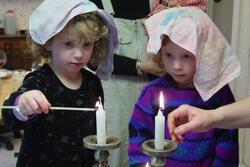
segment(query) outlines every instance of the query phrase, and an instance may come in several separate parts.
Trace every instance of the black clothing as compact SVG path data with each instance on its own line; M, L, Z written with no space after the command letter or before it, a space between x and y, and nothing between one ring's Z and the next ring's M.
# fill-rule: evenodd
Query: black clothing
M111 0L112 5L115 13L114 17L119 18L129 19L132 20L145 18L150 12L150 7L149 0ZM101 0L89 0L95 3L98 7L98 8L103 9L103 6Z
M114 57L114 69L112 74L120 75L135 76L137 75L136 63L137 61L138 60L134 59L124 56L120 56L115 54Z
M61 167L65 166L70 167L91 167L94 163L94 158L93 151L83 147L83 137L90 135L96 134L96 125L95 112L71 111L51 111L47 114L37 114L32 119L25 122L20 121L16 118L11 110L4 109L2 113L4 123L9 127L13 129L22 128L24 129L24 134L17 162L17 167ZM81 87L75 90L70 89L64 86L49 66L45 64L44 66L33 72L28 74L25 78L23 84L16 92L12 93L8 99L4 103L4 105L13 105L17 96L27 91L35 89L42 91L52 106L67 107L95 107L95 103L97 102L99 95L103 100L103 91L100 80L97 76L82 68L83 81Z

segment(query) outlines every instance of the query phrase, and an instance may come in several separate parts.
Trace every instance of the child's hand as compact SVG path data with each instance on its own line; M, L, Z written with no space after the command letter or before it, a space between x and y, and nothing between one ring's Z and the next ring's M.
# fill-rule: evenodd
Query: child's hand
M26 92L21 95L18 101L18 105L22 113L27 116L29 115L41 113L48 113L51 106L50 104L42 92L38 90L33 90Z

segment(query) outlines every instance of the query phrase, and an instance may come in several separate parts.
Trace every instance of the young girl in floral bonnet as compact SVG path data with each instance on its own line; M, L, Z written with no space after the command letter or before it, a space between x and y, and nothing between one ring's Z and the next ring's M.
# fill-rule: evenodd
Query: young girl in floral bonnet
M167 115L184 103L205 109L214 109L227 104L233 103L235 100L229 87L228 83L238 76L240 72L240 65L236 55L233 52L230 46L221 33L206 13L199 9L194 7L180 7L178 8L173 8L162 11L152 16L145 21L145 25L149 35L149 41L147 47L149 53L158 54L166 71L165 75L147 85L142 92L134 108L129 124L129 145L128 150L130 166L143 166L151 160L147 155L143 154L141 146L144 141L154 138L154 127L155 123L154 119L159 109L159 105L158 96L162 90L165 100L163 114L167 119ZM235 129L212 129L204 133L188 133L183 136L184 140L177 148L175 152L167 157L165 166L170 167L220 167L224 166L237 167L239 159L238 144L238 131ZM170 140L167 124L165 124L165 138Z

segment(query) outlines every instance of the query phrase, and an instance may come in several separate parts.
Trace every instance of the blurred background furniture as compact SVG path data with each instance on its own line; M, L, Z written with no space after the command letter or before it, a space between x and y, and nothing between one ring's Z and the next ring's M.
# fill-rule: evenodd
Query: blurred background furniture
M29 70L31 69L32 61L32 57L30 52L26 43L26 35L0 35L0 50L3 50L6 54L8 58L6 65L5 64L4 68L9 69L22 69Z
M13 90L13 88L16 88L16 81L10 76L11 77L3 78L1 79L0 88L0 105L2 105L4 101L4 100ZM2 132L3 133L10 132L12 131L8 130L4 125L2 120L1 111L0 114L0 145L3 144L4 144L7 150L13 150L14 148L13 144L11 143L10 139L2 135L1 137ZM14 133L13 134L15 138L21 138L22 136L19 130L15 130L11 132Z
M5 65L1 68L12 70L18 69L21 70L30 70L32 65L32 56L30 51L26 42L26 38L25 31L24 33L16 35L7 35L1 34L0 37L0 50L4 52L5 53L7 57L7 61ZM20 78L18 80L11 77L8 77L4 78L0 78L1 82L0 83L0 105L2 105L4 101L5 98L18 87L20 83L21 83ZM13 150L14 147L10 140L6 137L2 135L0 135L0 147L2 143L5 144L6 149L9 150ZM1 113L0 111L0 134L8 132L10 132L3 123ZM12 131L14 138L21 138L22 136L19 130L14 130L16 131Z

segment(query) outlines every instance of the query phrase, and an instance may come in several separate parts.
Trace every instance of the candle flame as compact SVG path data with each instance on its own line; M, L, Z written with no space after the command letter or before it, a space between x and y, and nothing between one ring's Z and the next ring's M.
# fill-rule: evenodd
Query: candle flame
M145 167L149 167L148 161Z
M164 108L164 99L162 91L160 92L159 101L159 106L162 111Z
M104 111L103 108L103 106L101 102L101 99L98 99L100 100L96 102L95 107L100 111Z

